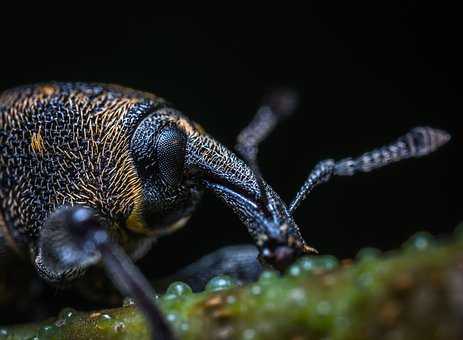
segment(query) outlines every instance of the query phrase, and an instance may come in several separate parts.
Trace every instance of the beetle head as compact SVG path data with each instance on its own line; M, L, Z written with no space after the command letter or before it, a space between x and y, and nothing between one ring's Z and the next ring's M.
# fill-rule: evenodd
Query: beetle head
M188 140L188 136L181 122L185 120L177 111L167 108L163 108L146 117L138 126L132 137L131 146L131 153L142 185L143 197L143 206L141 211L137 211L129 217L127 225L130 230L141 231L157 235L170 232L183 225L191 214L200 198L201 192L199 187L185 176Z
M204 140L200 142L196 141L190 146L190 158L187 164L196 170L195 176L202 185L213 192L228 206L237 214L241 221L245 224L259 249L261 259L279 270L283 270L302 254L310 252L315 250L306 244L300 233L298 228L286 205L276 192L250 167L233 153L206 135L200 139L207 139L209 152L205 154L207 158L201 157L201 150Z
M212 191L234 211L246 226L259 248L261 258L278 269L283 269L302 254L312 250L305 243L286 205L267 183L245 162L228 149L207 134L198 126L179 113L170 109L162 108L141 122L132 139L132 150L136 166L143 183L145 208L143 212L144 222L151 226L156 222L158 227L181 220L191 213L203 188Z

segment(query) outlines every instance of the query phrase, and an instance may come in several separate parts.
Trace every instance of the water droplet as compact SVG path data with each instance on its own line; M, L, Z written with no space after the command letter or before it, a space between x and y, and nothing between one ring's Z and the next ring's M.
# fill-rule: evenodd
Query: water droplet
M43 337L51 336L56 330L57 329L55 325L43 325L39 331L38 336L40 337L44 336Z
M170 294L174 295L178 297L187 295L192 294L192 290L190 286L185 283L181 282L172 282L174 283L170 284L166 292L166 295L170 295Z
M229 295L228 297L227 295L226 302L229 304L234 304L237 300L235 296L231 295Z
M311 256L303 256L305 257L301 257L296 263L300 266L302 270L306 272L310 272L314 270L317 266L317 262L315 257Z
M119 321L115 323L113 328L116 333L119 333L124 331L126 327L125 323L121 321Z
M330 313L332 308L330 303L326 301L322 301L318 303L316 307L316 312L320 315L326 316L327 315Z
M306 292L301 288L296 288L289 291L289 298L295 303L299 305L306 305L307 299Z
M360 286L363 287L371 287L374 283L374 279L372 275L370 273L366 272L367 273L364 273L359 276L357 281Z
M100 317L101 320L111 320L112 318L109 314L103 313L105 314L101 314Z
M262 272L259 279L260 282L263 283L271 282L273 279L278 278L278 273L277 273L274 271L266 270Z
M77 311L72 308L67 307L67 308L62 309L59 313L58 318L64 321L65 322L68 320L72 319L77 313Z
M256 335L256 331L253 329L246 329L245 331L244 329L243 335L243 339L249 340L254 339Z
M162 299L165 300L174 300L178 298L178 296L174 294L166 294L162 296Z
M5 329L0 329L0 337L7 337L8 335L8 331Z
M326 256L319 256L318 260L321 267L324 269L329 271L334 269L338 267L339 266L339 262L337 258L333 256L329 255L324 255Z
M296 277L301 275L302 271L301 267L296 263L292 265L291 265L287 273L291 276Z
M205 290L208 291L218 291L231 288L235 286L236 285L236 281L232 278L229 276L225 275L221 275L213 278L207 283Z
M368 261L376 259L381 255L381 251L379 249L371 247L364 247L366 248L362 248L357 254L357 259L361 261Z
M321 270L325 270L329 271L334 269L339 266L339 262L337 258L333 256L329 255L318 256L305 256L299 259L295 264L300 267L301 271L306 272L316 272Z
M177 319L177 315L173 313L170 313L166 315L166 319L170 322L175 322Z
M185 322L182 322L180 325L180 330L183 332L185 332L189 330L189 323Z
M60 319L56 320L55 324L57 327L61 327L65 325L66 321L63 319Z
M253 284L251 287L251 293L254 295L260 295L262 291L262 290L261 286L257 285L258 284Z
M135 300L133 298L129 297L125 297L123 300L123 307L127 307L130 306L135 305Z
M433 236L428 232L418 232L413 236L405 243L405 247L409 249L413 249L421 251L425 250L432 246L433 242Z

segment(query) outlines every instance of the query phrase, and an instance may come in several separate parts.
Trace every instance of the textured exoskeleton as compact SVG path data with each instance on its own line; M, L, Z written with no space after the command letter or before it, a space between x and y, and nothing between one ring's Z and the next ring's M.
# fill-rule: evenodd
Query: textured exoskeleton
M282 200L262 178L256 163L257 146L279 119L294 110L295 98L291 93L283 91L269 97L249 126L239 135L237 148L242 159L212 138L199 126L162 99L150 94L112 85L59 83L50 83L17 88L4 92L0 98L0 253L7 247L15 251L28 254L41 277L50 282L59 284L80 277L89 265L102 261L115 284L124 293L134 296L155 331L167 338L174 337L149 296L152 292L145 279L125 254L135 259L144 255L154 240L183 226L193 212L204 190L211 190L235 211L254 239L262 259L279 269L283 269L301 254L313 251L304 241L292 216L294 210L311 190L334 175L351 175L355 172L366 171L406 158L428 154L450 138L445 132L428 128L415 128L392 144L365 154L356 159L346 159L339 162L328 160L320 163L309 176L303 187L289 207Z

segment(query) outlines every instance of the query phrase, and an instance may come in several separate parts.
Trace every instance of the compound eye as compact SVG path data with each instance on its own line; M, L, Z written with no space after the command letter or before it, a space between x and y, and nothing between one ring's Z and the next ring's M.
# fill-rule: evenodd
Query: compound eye
M183 173L187 140L184 132L174 125L167 125L161 129L158 136L156 148L156 152L160 176L163 181L170 186L175 186L181 183Z

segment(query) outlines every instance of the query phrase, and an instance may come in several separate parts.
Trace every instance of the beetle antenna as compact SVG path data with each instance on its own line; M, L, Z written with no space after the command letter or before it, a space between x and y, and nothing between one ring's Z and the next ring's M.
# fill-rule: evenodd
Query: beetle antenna
M333 175L340 176L351 176L359 172L368 172L399 161L404 159L421 157L429 154L448 142L451 136L445 131L428 127L416 127L390 144L365 153L359 157L355 158L346 158L337 162L331 159L326 160L319 162L311 172L291 203L289 207L289 211L292 215L296 209L318 185L329 181Z
M274 91L264 97L263 103L258 109L253 119L239 134L237 138L237 142L235 149L252 169L256 175L259 187L264 196L263 198L269 205L271 198L265 185L257 162L258 146L274 129L279 121L287 117L293 113L297 107L299 102L298 95L293 91L289 89L279 89Z

